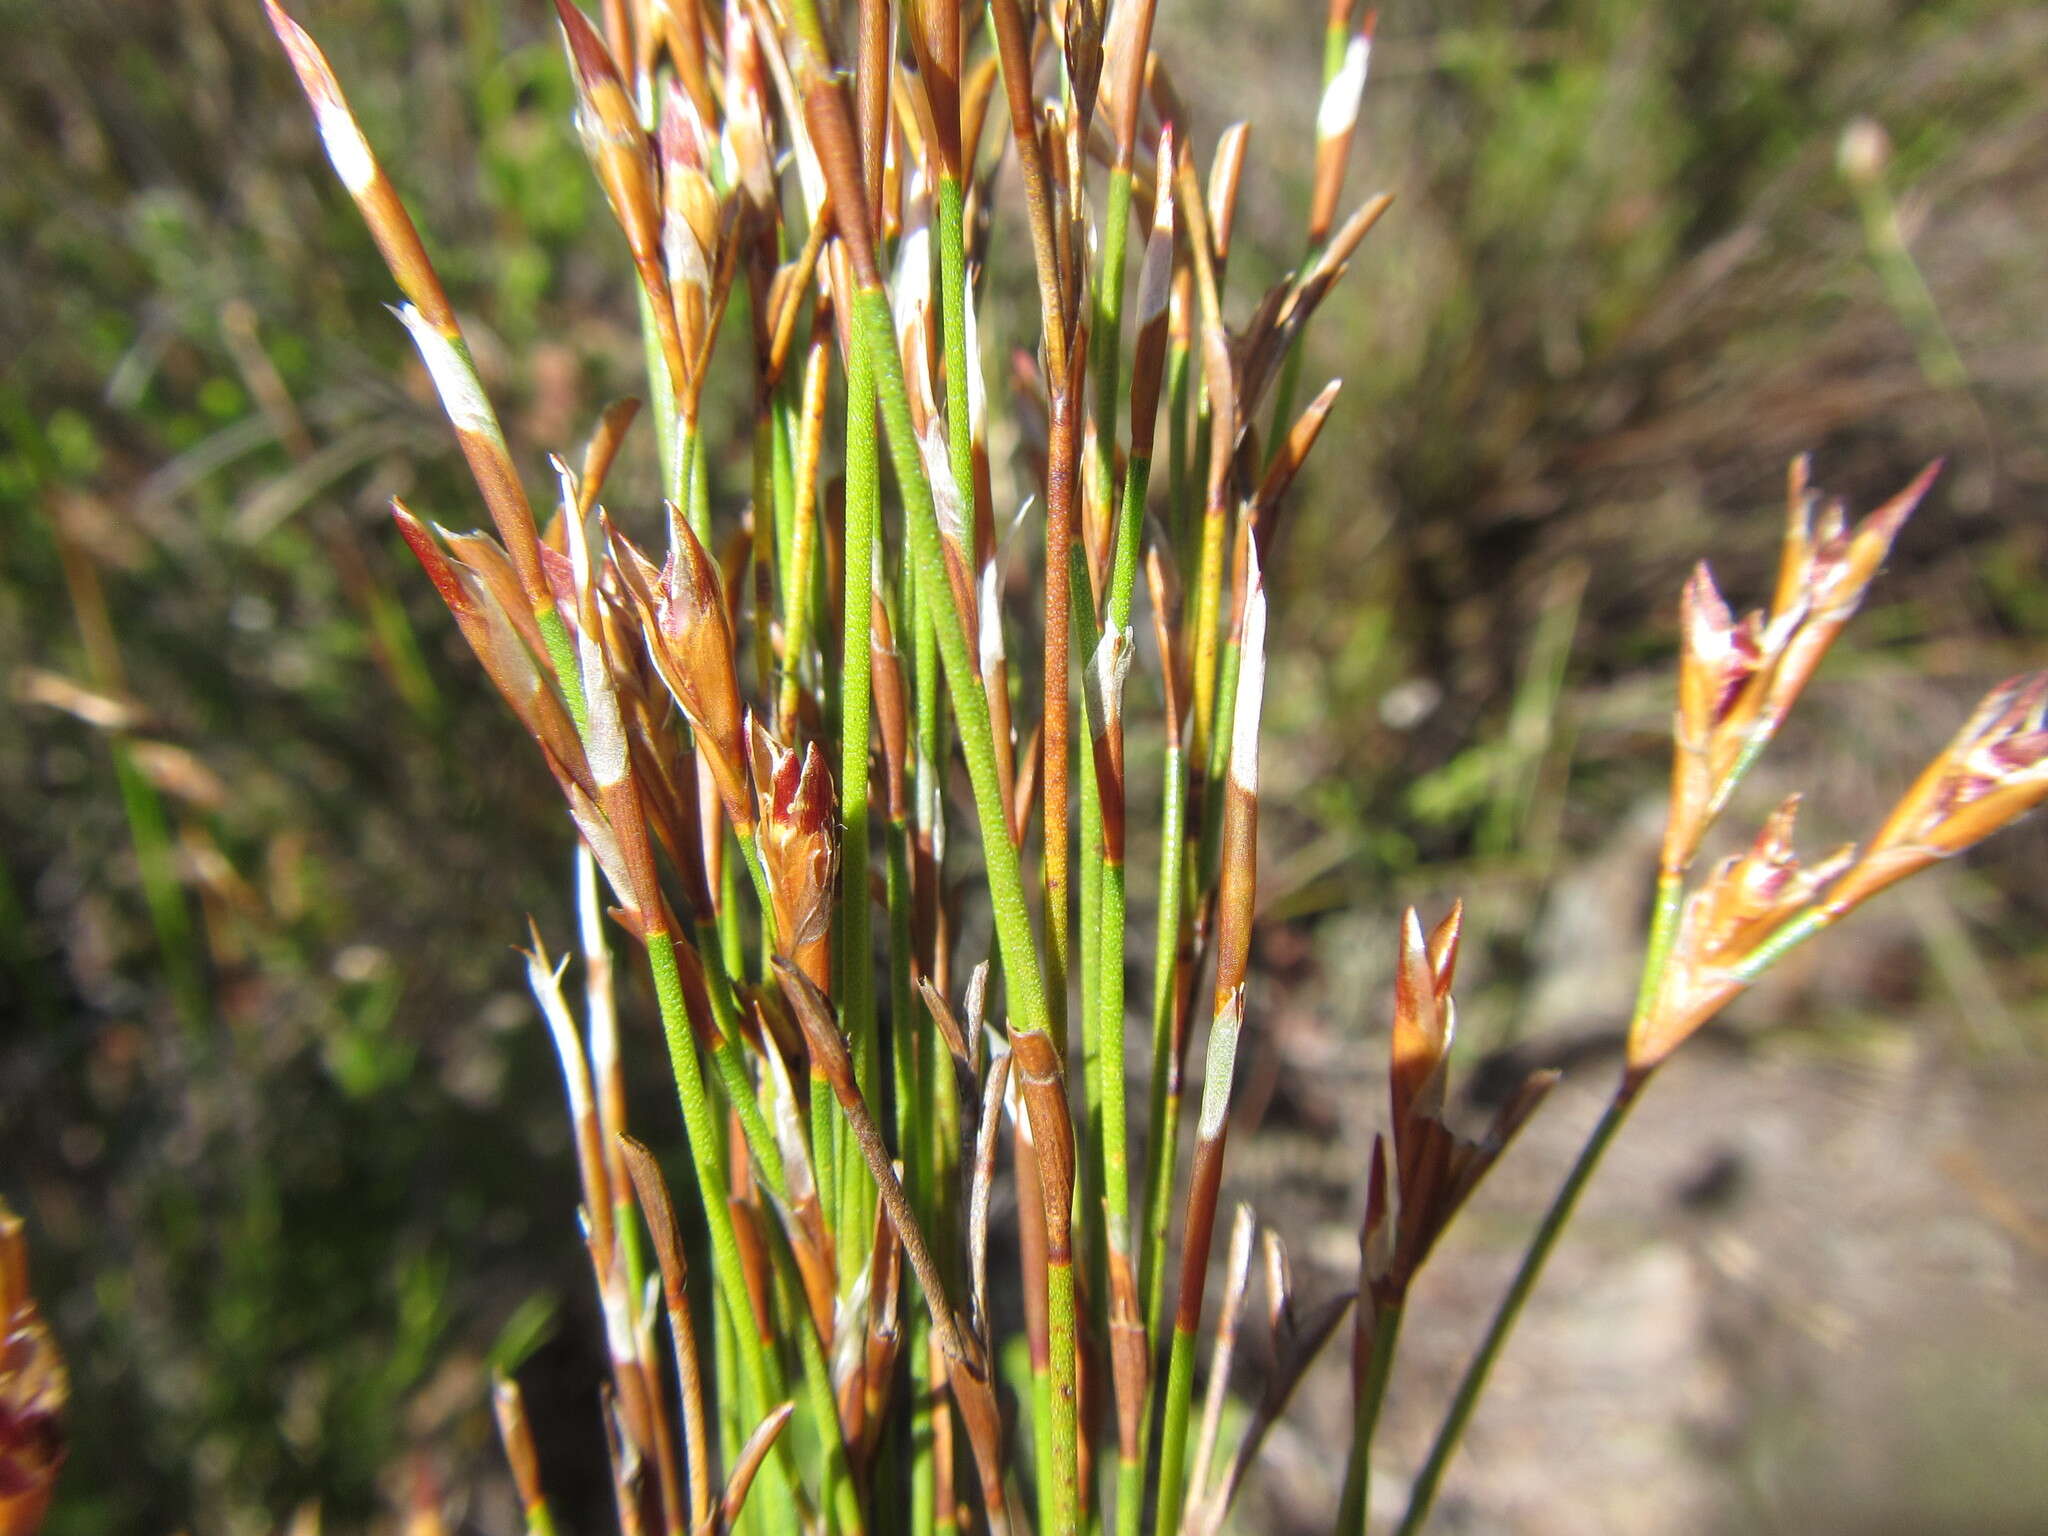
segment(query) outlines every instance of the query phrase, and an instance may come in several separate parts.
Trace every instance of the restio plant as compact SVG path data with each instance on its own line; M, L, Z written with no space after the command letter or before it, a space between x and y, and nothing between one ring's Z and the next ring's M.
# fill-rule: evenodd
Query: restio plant
M1339 214L1373 28L1330 0L1303 261L1269 292L1233 300L1225 279L1249 131L1230 127L1203 176L1168 67L1152 50L1155 0L605 0L597 21L557 0L583 146L621 231L645 338L649 399L603 409L579 456L557 455L540 510L401 197L309 33L266 0L338 174L368 224L497 534L452 532L398 504L397 526L560 787L577 833L578 987L534 932L529 979L562 1061L611 1372L604 1413L621 1531L1217 1531L1296 1382L1352 1310L1356 1403L1338 1531L1366 1530L1373 1431L1413 1279L1442 1231L1554 1081L1532 1075L1476 1140L1444 1118L1460 914L1400 925L1387 1128L1368 1168L1356 1294L1300 1301L1279 1239L1263 1239L1273 1374L1226 1444L1223 1387L1248 1294L1254 1223L1236 1216L1200 1423L1192 1400L1223 1176L1255 906L1267 554L1338 386L1299 404L1304 332L1389 198ZM1865 846L1802 865L1788 801L1745 852L1698 870L1701 843L1859 602L1935 468L1855 525L1794 466L1781 572L1768 609L1736 620L1702 566L1684 589L1670 821L1625 1070L1461 1382L1398 1528L1418 1531L1491 1364L1604 1148L1670 1053L1776 960L1894 881L1974 843L2048 796L2048 675L1996 689ZM628 1126L612 946L649 969L685 1129L680 1193ZM1129 922L1130 775L1158 777L1153 932ZM554 1529L519 1386L501 1378L495 1407L531 1533ZM994 1213L1015 1209L1023 1350L998 1335L988 1258ZM607 511L605 481L639 415L650 418L660 502ZM713 402L736 402L743 442L708 444Z

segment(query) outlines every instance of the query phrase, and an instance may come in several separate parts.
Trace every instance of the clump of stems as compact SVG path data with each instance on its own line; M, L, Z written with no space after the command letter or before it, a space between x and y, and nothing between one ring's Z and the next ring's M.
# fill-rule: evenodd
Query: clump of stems
M496 534L453 532L395 503L397 527L559 787L576 834L578 988L533 931L527 975L561 1063L610 1365L603 1409L621 1531L1219 1531L1265 1435L1354 1298L1298 1307L1284 1248L1266 1233L1263 1289L1275 1368L1236 1442L1223 1445L1222 1393L1248 1297L1254 1223L1237 1225L1200 1428L1189 1437L1238 1047L1258 1015L1251 965L1270 552L1295 479L1337 402L1334 382L1295 412L1309 324L1389 199L1340 212L1373 25L1331 0L1302 265L1263 295L1230 292L1228 254L1250 134L1227 129L1204 177L1154 31L1154 0L856 0L606 0L596 21L556 0L582 143L612 216L646 340L647 402L607 406L538 509L426 248L311 35L266 0L333 162L402 291L398 309L453 426ZM1734 625L1703 572L1688 590L1672 827L1642 1001L1617 1102L1542 1232L1415 1492L1417 1526L1488 1363L1604 1139L1669 1050L1777 956L1892 880L1975 839L2048 792L2041 681L1998 693L1862 856L1799 870L1787 809L1752 850L1684 891L1699 840L1853 608L1925 480L1853 531L1812 507L1802 477L1772 614ZM1353 1336L1358 1410L1340 1527L1364 1530L1371 1442L1411 1278L1466 1196L1550 1085L1533 1078L1476 1142L1444 1120L1457 912L1427 938L1411 912L1400 935L1389 1136L1374 1142ZM682 1186L629 1130L612 946L620 937L651 978L682 1120ZM1014 1210L1029 1379L1004 1381L986 1261L997 1211ZM1162 784L1150 943L1130 926L1131 773ZM554 1530L519 1386L499 1381L495 1407L530 1533ZM637 418L650 420L658 495L614 514L602 495ZM1130 1111L1132 952L1154 958L1144 1009L1147 1111ZM1036 314L990 314L997 270L1027 241ZM1176 1191L1187 1058L1206 1022L1190 1179ZM710 399L739 402L745 455L709 451ZM986 344L1016 348L1003 390L985 380ZM1015 1201L995 1199L1006 1139ZM959 953L986 918L992 954Z

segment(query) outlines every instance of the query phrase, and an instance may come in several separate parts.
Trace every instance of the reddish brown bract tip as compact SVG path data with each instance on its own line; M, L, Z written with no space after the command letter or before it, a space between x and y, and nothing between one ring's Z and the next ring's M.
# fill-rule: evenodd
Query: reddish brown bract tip
M1412 1277L1459 1208L1554 1083L1554 1074L1532 1073L1497 1112L1485 1136L1477 1141L1451 1130L1444 1118L1447 1060L1456 1024L1450 993L1462 924L1462 905L1456 905L1425 940L1418 914L1411 908L1404 915L1398 953L1390 1075L1391 1138L1375 1138L1361 1236L1361 1284L1380 1306L1399 1304ZM1361 1308L1358 1347L1362 1353L1369 1345L1373 1310Z
M838 858L836 801L829 771L816 741L809 743L802 754L782 748L763 728L755 727L756 758L766 762L760 809L760 850L783 947L822 987L823 942L829 933Z
M1809 485L1806 459L1794 459L1787 478L1788 516L1772 608L1735 618L1704 565L1697 567L1682 592L1680 669L1671 812L1662 858L1667 875L1683 871L1757 752L1771 738L1859 604L1904 523L1942 468L1938 459L1852 530L1840 502L1823 503Z

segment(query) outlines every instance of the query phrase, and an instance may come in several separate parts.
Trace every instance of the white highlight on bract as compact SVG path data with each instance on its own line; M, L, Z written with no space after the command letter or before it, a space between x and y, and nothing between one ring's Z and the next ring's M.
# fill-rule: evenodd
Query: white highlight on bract
M314 102L316 123L329 159L339 179L352 196L360 196L368 190L377 177L377 164L372 149L345 104L316 97Z
M954 479L945 422L934 414L919 441L920 455L932 492L938 526L945 540L956 549L964 551L966 544L965 514L959 489Z
M1171 290L1174 216L1172 169L1175 153L1172 129L1169 124L1162 132L1157 155L1157 187L1153 223L1144 254L1138 291L1137 323L1141 327L1162 315L1167 307Z
M579 667L587 704L586 755L596 784L602 788L622 783L627 773L628 748L613 679L598 632L599 613L588 527L577 511L576 479L564 461L554 456L553 463L561 483L563 524L578 601L577 643Z
M458 428L502 445L503 436L494 412L483 392L472 359L459 339L448 337L424 318L412 303L401 303L394 311L411 335L451 422Z
M1090 684L1095 694L1103 725L1120 717L1123 691L1135 653L1134 634L1132 628L1120 628L1110 619L1091 660Z
M986 677L1005 660L1005 653L1000 612L999 575L996 561L990 560L982 568L979 581L978 650L982 675Z
M1316 130L1319 142L1334 139L1350 131L1356 122L1366 81L1370 54L1370 40L1362 34L1353 37L1347 47L1343 63L1326 88L1318 110Z
M1156 320L1165 312L1170 298L1172 270L1172 237L1170 232L1163 236L1155 230L1148 240L1141 272L1138 293L1137 323L1141 326Z
M1244 990L1241 984L1232 990L1225 1004L1214 1016L1205 1056L1204 1083L1197 1133L1199 1141L1212 1141L1221 1133L1226 1119L1239 1037L1244 1017Z
M971 273L963 294L963 325L969 422L972 435L977 440L984 438L987 412L986 389L982 371L973 275Z

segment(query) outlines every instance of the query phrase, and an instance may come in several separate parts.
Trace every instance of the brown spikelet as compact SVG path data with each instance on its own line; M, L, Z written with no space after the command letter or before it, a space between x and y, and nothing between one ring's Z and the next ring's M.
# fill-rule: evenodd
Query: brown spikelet
M760 849L782 948L800 961L809 977L822 986L829 980L829 934L839 855L835 797L828 768L816 742L810 742L802 753L782 748L757 725L755 735L760 793Z
M523 1396L516 1381L500 1373L493 1379L493 1409L502 1444L527 1523L531 1527L541 1525L548 1520L546 1500L540 1483L538 1454L525 1411Z
M652 665L697 733L697 747L715 782L720 800L737 828L750 828L756 818L747 776L747 754L729 611L715 566L687 522L670 507L671 549L642 616L642 628Z
M640 1142L623 1134L618 1141L655 1249L678 1374L692 1529L701 1528L709 1514L709 1459L712 1454L698 1347L686 1289L687 1274L682 1237L666 1182L652 1153Z
M641 127L631 96L606 43L572 0L554 0L569 55L578 101L575 123L589 159L627 243L636 272L647 295L672 387L681 398L689 380L688 359L662 259L663 216L652 142Z
M1398 955L1389 1083L1391 1135L1390 1144L1375 1137L1361 1237L1361 1289L1374 1303L1359 1310L1354 1367L1363 1376L1376 1315L1401 1304L1414 1275L1473 1189L1556 1080L1556 1073L1533 1073L1500 1109L1486 1135L1476 1141L1452 1130L1445 1119L1446 1077L1456 1018L1450 995L1462 925L1462 905L1456 906L1426 938L1413 908L1404 914Z
M1939 473L1941 461L1929 464L1906 487L1851 529L1840 502L1824 503L1809 485L1807 461L1795 459L1787 479L1788 514L1776 589L1770 609L1735 618L1703 564L1688 581L1681 600L1680 673L1671 805L1661 863L1666 874L1682 873L1756 755L1773 735L1859 605L1899 531Z

